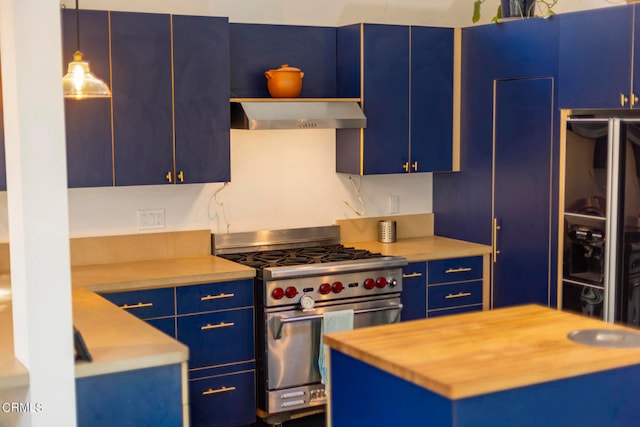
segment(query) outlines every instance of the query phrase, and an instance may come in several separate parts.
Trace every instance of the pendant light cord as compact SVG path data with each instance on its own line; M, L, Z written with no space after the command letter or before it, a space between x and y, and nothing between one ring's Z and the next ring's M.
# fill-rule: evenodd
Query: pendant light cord
M76 25L77 47L76 51L80 51L80 37L79 18L79 0L76 0Z

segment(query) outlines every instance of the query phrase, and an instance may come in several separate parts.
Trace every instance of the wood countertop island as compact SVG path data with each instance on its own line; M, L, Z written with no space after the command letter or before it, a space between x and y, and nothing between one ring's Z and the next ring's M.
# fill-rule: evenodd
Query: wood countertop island
M417 425L466 427L495 426L635 426L640 408L640 348L613 348L584 345L568 339L568 334L575 330L603 329L606 337L610 331L638 331L578 315L534 305L523 306L430 319L356 330L325 335L324 341L331 349L331 393L330 411L334 427L352 425L356 420L364 425ZM384 405L371 405L366 392L373 390L386 398Z

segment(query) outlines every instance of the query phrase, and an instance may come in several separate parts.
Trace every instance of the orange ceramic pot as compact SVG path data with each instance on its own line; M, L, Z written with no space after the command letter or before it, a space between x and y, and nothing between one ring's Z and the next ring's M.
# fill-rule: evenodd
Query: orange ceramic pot
M281 68L269 70L264 73L267 80L267 85L270 95L275 98L291 98L298 97L302 88L302 79L304 74L300 69L284 64Z

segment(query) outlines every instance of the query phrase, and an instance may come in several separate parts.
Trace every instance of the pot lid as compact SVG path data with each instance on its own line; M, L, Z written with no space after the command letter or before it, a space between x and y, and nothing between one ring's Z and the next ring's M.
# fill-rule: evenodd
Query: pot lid
M287 64L283 64L279 69L268 70L271 71L276 71L281 72L279 71L286 72L298 72L302 71L300 69L295 67L291 67Z

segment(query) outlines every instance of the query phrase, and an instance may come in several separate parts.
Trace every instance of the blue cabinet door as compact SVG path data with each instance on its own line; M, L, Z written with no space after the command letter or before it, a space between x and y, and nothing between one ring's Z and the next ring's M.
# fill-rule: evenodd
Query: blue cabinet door
M551 158L552 152L553 83L550 78L499 81L496 85L495 174L494 192L495 216L500 227L496 234L496 247L500 252L494 260L493 281L493 308L526 303L550 304L551 295L556 292L551 289L551 284L556 282L550 269L551 224L552 208L549 190L552 180Z
M111 99L100 98L82 100L64 99L68 184L69 188L109 186L113 185L112 152ZM80 14L80 49L89 63L92 73L111 86L109 46L109 19L108 12L83 10ZM63 74L67 72L68 64L77 48L76 25L76 15L74 10L62 9L61 19L62 31L62 44Z
M252 308L241 309L221 311L202 314L177 316L177 339L188 346L190 350L189 368L195 368L232 363L254 359L254 317Z
M76 379L77 426L82 427L144 426L167 427L183 427L183 415L181 365L175 364L80 378Z
M450 28L440 28L411 26L411 78L410 82L411 104L410 109L411 113L410 164L417 166L411 172L451 171L453 154L453 90L454 56L454 30Z
M558 84L560 108L629 108L629 102L623 99L630 96L631 86L631 68L633 33L633 6L622 6L557 15L560 31L559 50L559 79Z
M634 24L633 41L634 50L633 53L633 61L632 80L633 84L632 91L632 96L634 96L632 108L640 108L640 102L634 98L636 97L640 97L640 36L640 30L637 26L640 21L640 7L633 5Z
M364 50L363 54L364 74L364 90L362 107L367 120L367 126L364 130L364 174L377 174L404 173L403 166L408 159L409 139L409 27L392 25L364 24Z
M428 309L433 310L447 309L461 306L478 305L482 308L482 281L473 281L469 282L455 283L436 285L432 285L428 287ZM431 317L431 311L428 316Z
M176 288L176 309L178 315L240 308L253 307L254 281L250 279L245 280L197 285L183 286Z
M115 184L119 186L167 183L166 174L173 170L172 88L170 15L120 12L111 12L112 67L113 85L114 160Z
M229 99L230 95L229 42L229 24L227 18L173 15L172 18L174 55L173 59L175 90L175 172L178 177L175 182L197 183L230 181L230 118Z
M100 295L126 311L142 319L146 319L171 316L175 316L174 288L160 288L156 289L142 290L110 293L104 293Z
M477 256L471 257L455 258L429 261L428 266L428 284L434 284L447 283L474 280L482 278L483 270L483 256Z
M228 427L246 425L251 425L256 422L255 385L255 371L251 370L228 374L189 380L189 393L191 425L195 427L203 426L211 426Z
M403 267L403 275L401 299L403 307L401 313L401 320L404 321L427 318L427 271L425 262L416 262Z

